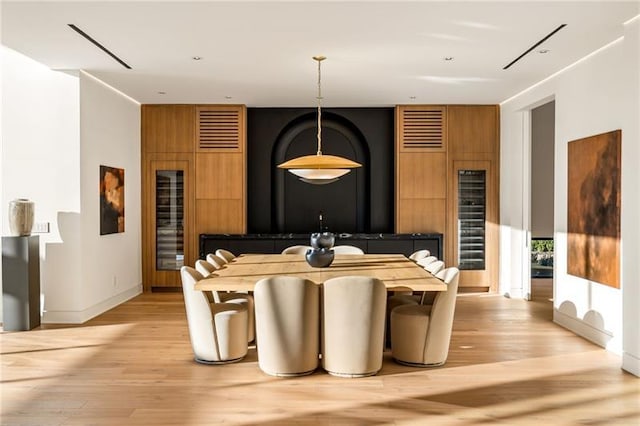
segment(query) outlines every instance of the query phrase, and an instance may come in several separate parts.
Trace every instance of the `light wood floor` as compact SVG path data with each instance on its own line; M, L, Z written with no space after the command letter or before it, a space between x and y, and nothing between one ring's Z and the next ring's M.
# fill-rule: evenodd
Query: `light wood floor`
M383 369L378 376L360 379L337 378L319 371L305 378L281 379L265 376L258 368L254 348L243 362L225 366L206 366L193 362L181 294L143 294L82 326L64 327L47 326L30 332L1 333L1 421L3 425L22 424L45 425L195 425L217 424L242 425L288 425L292 424L371 425L398 424L434 425L519 424L599 425L640 424L640 380L620 370L621 359L551 323L551 302L542 298L529 302L492 295L465 295L459 296L449 359L444 367L427 370L395 365L386 353Z

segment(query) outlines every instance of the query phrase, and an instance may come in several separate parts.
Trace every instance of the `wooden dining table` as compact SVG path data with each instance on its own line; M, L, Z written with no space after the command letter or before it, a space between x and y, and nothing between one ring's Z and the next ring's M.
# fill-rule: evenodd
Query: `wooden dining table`
M253 291L256 283L260 279L277 276L293 276L308 279L318 284L332 278L346 276L368 276L380 279L385 285L389 291L409 290L420 291L444 291L448 288L443 282L403 255L397 254L336 254L333 262L329 267L319 268L311 267L306 261L304 256L299 254L247 254L239 256L208 277L199 281L195 286L195 290L218 291Z

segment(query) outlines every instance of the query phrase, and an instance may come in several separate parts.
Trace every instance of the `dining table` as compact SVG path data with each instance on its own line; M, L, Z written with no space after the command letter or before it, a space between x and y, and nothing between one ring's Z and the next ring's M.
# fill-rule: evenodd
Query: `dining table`
M445 283L403 255L399 254L336 254L330 266L318 268L310 266L303 255L297 254L244 254L239 256L196 284L194 289L204 291L253 291L256 282L262 279L277 276L292 276L307 279L317 284L321 284L331 278L347 276L366 276L378 278L384 283L388 291L444 291L448 288Z

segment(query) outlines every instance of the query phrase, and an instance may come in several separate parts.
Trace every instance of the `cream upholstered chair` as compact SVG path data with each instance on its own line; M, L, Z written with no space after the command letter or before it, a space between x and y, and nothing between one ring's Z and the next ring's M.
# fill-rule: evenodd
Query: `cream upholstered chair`
M417 261L416 262L416 263L424 268L428 265L439 260L434 256L428 256Z
M408 258L413 261L416 262L421 259L428 257L431 255L430 251L425 249L424 249L413 252Z
M459 275L459 269L452 267L445 270L441 275L447 285L447 291L438 292L432 305L405 305L395 308L391 313L391 340L392 356L398 363L423 367L438 366L446 363L450 342L457 294Z
M444 262L439 260L434 262L428 264L423 268L432 274L435 275L443 269L444 269Z
M220 268L218 268L212 264L204 260L200 260L196 260L195 267L195 268L203 277L207 277L212 274L216 270Z
M222 258L212 253L208 253L206 257L206 261L211 264L218 269L222 268L227 262Z
M311 246L301 245L293 245L282 250L281 254L299 254L303 255L306 254L307 250L311 249Z
M218 303L210 304L203 292L194 289L195 283L203 277L193 268L184 265L181 269L181 276L189 334L196 361L203 363L222 364L241 360L247 353L248 348L247 343L248 317L246 307L238 304L226 303Z
M340 245L333 247L334 254L364 254L364 251L358 247L353 246L349 245Z
M255 340L255 318L254 299L252 295L244 293L234 292L224 292L212 291L207 293L210 303L237 303L246 307L248 314L248 342ZM220 268L204 260L196 260L195 269L205 278ZM207 258L218 258L214 255L208 255Z
M221 258L227 263L231 262L236 256L231 252L227 250L223 249L217 249L215 253L215 255Z
M323 285L322 346L322 366L329 374L345 377L361 377L374 375L382 368L384 344L384 330L386 295L386 289L383 282L373 277L355 276L347 276L327 280Z
M295 277L278 276L263 279L257 282L254 289L256 320L256 336L258 363L261 370L267 374L275 376L297 376L311 374L318 367L319 357L319 341L320 289L318 285L311 281Z

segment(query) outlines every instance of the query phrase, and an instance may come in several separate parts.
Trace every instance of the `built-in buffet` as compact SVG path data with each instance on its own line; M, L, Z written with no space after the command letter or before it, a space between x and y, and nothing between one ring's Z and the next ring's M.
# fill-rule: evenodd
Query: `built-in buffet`
M308 243L308 235L318 228L317 218L323 213L325 226L343 236L342 243L359 246L369 253L410 253L420 248L428 248L448 265L460 267L460 291L497 291L498 247L499 107L494 105L403 105L392 108L328 108L323 123L323 151L357 160L364 165L332 185L309 185L301 183L276 165L288 158L315 152L315 111L311 108L247 108L242 105L142 105L142 193L143 281L145 292L180 286L179 267L194 264L198 257L217 248L226 248L238 254L249 252L276 253L288 245Z

